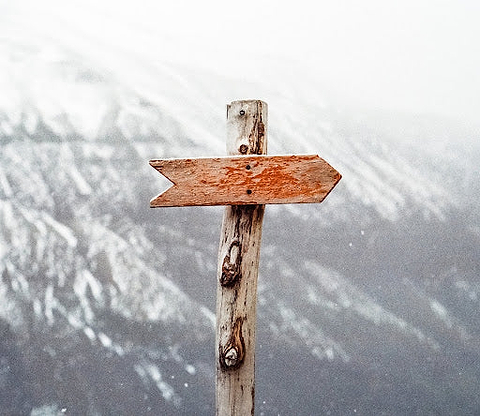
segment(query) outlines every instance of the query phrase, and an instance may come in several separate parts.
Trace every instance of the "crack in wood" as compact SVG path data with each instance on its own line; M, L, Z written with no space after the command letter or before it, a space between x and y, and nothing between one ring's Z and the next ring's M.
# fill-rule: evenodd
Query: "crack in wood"
M264 139L266 129L263 120L261 111L262 103L258 103L259 108L258 113L253 115L253 125L251 131L249 135L249 154L255 154L260 155L266 153L265 145L266 147L266 142Z

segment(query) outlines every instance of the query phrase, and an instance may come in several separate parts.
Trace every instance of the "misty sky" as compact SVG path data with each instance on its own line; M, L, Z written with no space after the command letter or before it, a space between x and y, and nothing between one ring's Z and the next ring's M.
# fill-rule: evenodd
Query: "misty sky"
M238 2L177 0L173 1L141 0L134 1L50 0L39 2L31 0L8 1L0 0L0 41L4 36L37 37L40 32L45 39L58 37L67 44L75 37L77 48L88 48L88 41L104 46L104 57L116 50L120 53L131 44L130 50L148 49L153 56L178 61L195 68L205 68L232 75L246 82L285 73L285 66L298 73L299 78L306 72L311 75L333 95L339 97L347 104L444 115L477 123L480 112L480 55L478 43L480 38L480 2L473 0L420 0L304 1L243 0ZM278 88L283 88L279 77Z
M480 46L480 3L476 1L445 1L417 0L397 1L373 0L351 1L262 1L248 0L223 6L220 1L213 7L205 7L205 2L197 2L191 17L185 17L185 26L178 28L176 19L171 19L172 31L182 32L184 36L190 37L200 50L207 44L222 50L227 47L232 55L230 60L243 67L238 61L240 57L247 61L251 72L255 67L255 57L282 56L311 69L331 90L359 103L418 111L435 112L476 120L480 111ZM180 16L183 5L189 2L176 2ZM271 65L278 65L274 59Z

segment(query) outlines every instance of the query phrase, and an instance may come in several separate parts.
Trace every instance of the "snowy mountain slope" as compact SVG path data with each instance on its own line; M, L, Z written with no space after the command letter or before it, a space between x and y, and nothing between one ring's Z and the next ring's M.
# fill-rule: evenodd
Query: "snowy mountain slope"
M0 374L0 398L5 414L56 411L78 414L183 414L195 407L199 414L212 414L213 397L214 340L213 325L217 241L222 209L215 208L148 210L148 201L164 185L147 163L149 158L224 154L224 97L244 98L234 79L158 60L140 71L108 71L90 55L74 55L64 45L20 44L10 39L1 43L0 102L0 315L3 334L0 351L6 370ZM376 129L310 96L320 94L307 77L288 83L250 86L263 94L270 107L269 127L270 153L319 153L343 174L341 183L321 206L268 207L263 242L259 297L257 410L269 414L298 412L344 414L355 409L363 413L401 413L474 414L480 407L476 393L480 384L478 319L479 265L478 211L470 209L478 193L477 147L449 148L446 140L440 145L433 136L425 142L383 129Z
M114 76L111 80L108 73L86 67L80 59L62 55L62 50L44 52L40 47L28 48L11 44L3 46L4 68L2 72L2 121L0 125L4 137L17 133L22 129L39 140L56 136L99 141L110 135L136 142L131 146L145 157L155 152L156 157L175 156L185 153L186 146L190 155L223 155L224 105L216 100L231 89L228 79L216 79L220 93L205 95L202 87L208 88L211 82L197 82L195 73L166 65L157 65L144 75L150 80L148 93L132 80L124 86ZM270 103L270 154L318 152L338 168L347 179L342 185L348 188L348 193L368 206L372 205L383 217L395 219L400 210L407 207L410 198L414 204L423 203L426 212L440 217L458 197L454 189L430 178L431 171L424 172L407 148L401 145L394 151L384 139L368 131L368 137L361 137L347 118L331 121L333 111L325 109L324 104L302 106L306 98L296 96L294 100L288 100L284 93ZM155 147L145 148L144 141L162 143ZM451 160L450 164L457 162L462 171L466 160ZM270 90L268 95L279 94ZM200 74L205 78L213 75Z
M100 355L113 356L120 360L127 355L136 373L138 381L148 379L157 386L166 402L181 403L180 396L154 362L174 362L188 378L195 367L183 357L181 351L169 352L181 338L176 331L181 331L187 339L205 343L213 329L213 314L182 292L179 287L161 273L162 255L155 254L152 243L147 240L141 227L115 213L115 204L130 205L133 212L135 204L128 203L128 196L115 199L115 189L128 182L112 168L118 159L109 160L110 168L99 166L95 151L92 164L82 163L82 169L76 170L74 159L81 160L84 155L80 146L74 145L75 159L68 146L57 144L27 142L20 140L15 147L12 142L2 147L2 165L15 174L6 176L15 194L0 204L2 237L2 290L1 315L15 334L20 350L34 348L28 361L35 368L36 357L47 351L51 359L61 354L91 356L91 349L99 351ZM158 342L153 353L149 353L149 341L158 330L163 341ZM77 377L67 372L65 376L58 376L58 383ZM111 197L101 203L95 195L102 194L106 198L105 185ZM71 339L72 345L64 345L60 339ZM38 375L50 373L53 369L37 371ZM73 404L82 409L82 404L69 397ZM117 337L121 327L123 333L122 340ZM141 343L135 338L144 332ZM38 400L34 391L30 400ZM84 173L94 188L82 177ZM55 382L48 386L55 392ZM181 375L181 371L175 370L174 374ZM88 145L86 154L91 155Z

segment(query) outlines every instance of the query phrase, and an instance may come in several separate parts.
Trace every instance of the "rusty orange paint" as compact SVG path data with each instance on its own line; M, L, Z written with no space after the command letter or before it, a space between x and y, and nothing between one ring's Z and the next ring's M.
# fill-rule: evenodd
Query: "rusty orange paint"
M171 181L174 185L150 201L150 207L213 205L244 205L300 203L320 203L341 179L341 175L331 166L317 155L263 156L247 156L216 158L178 159L150 160L150 165Z

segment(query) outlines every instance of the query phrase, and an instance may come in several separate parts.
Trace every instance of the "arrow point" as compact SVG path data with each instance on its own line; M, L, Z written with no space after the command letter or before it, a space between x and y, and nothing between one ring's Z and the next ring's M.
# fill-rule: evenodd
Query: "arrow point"
M164 190L150 201L150 207L156 207L161 206L161 201L165 199L165 194L171 190L176 184L170 180L162 171L162 165L159 165L159 160L150 160L149 163L155 170L159 172L161 176L157 178L159 184L159 188Z

